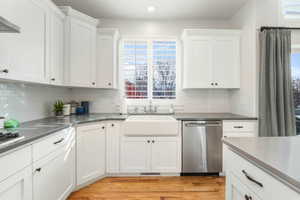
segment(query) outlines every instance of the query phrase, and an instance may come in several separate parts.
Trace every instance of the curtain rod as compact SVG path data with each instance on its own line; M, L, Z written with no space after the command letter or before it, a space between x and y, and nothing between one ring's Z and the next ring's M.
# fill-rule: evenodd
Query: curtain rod
M300 27L274 27L264 26L260 28L260 30L261 32L265 30L272 29L280 29L295 30L300 30Z

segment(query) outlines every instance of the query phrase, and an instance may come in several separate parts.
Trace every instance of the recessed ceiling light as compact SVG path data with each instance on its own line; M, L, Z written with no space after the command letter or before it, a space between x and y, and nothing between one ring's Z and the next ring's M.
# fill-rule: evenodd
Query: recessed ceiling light
M149 13L152 13L156 11L156 7L154 6L148 6L147 9Z

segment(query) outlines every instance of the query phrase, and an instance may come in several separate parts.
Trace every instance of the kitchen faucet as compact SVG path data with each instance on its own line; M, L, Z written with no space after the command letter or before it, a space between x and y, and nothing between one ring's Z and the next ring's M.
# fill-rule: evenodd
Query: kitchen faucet
M147 113L157 113L157 106L153 106L153 103L151 99L149 102L148 108L147 110L147 106L144 106L144 112Z

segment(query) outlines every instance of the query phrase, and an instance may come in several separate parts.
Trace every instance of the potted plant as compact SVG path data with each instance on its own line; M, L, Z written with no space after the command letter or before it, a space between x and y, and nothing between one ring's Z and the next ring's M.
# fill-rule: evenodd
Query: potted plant
M53 110L55 114L56 117L63 117L63 112L64 104L62 100L57 100L54 104L54 110Z

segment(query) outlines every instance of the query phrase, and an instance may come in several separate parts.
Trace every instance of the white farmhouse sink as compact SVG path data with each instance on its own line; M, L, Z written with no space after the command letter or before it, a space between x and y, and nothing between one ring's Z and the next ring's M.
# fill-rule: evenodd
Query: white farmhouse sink
M125 120L123 130L123 134L127 136L174 136L179 134L179 126L177 120L172 117L173 116L155 115L133 115L135 116L130 116Z

